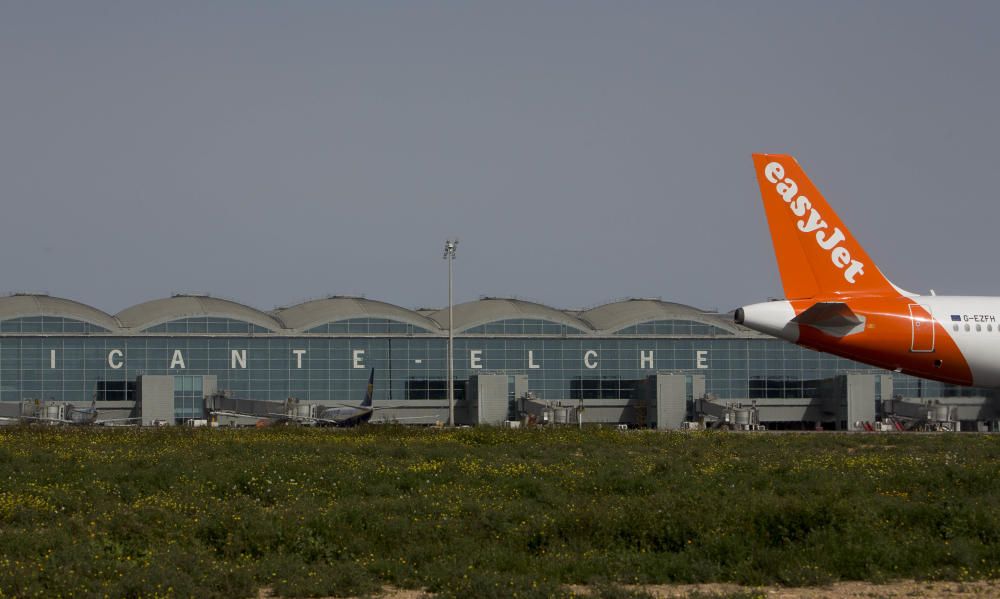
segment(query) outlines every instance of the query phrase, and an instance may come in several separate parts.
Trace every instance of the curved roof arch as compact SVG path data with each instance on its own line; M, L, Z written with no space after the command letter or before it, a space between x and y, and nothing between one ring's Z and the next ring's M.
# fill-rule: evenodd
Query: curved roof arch
M15 294L7 296L0 297L0 320L37 316L51 316L77 320L101 327L111 332L117 331L120 327L115 317L93 307L71 300L39 294Z
M242 321L257 325L269 330L277 332L283 328L282 323L270 315L248 306L231 301L209 296L193 295L176 295L171 297L145 302L126 309L116 315L122 326L130 329L141 330L160 324L177 320L195 317L219 317Z
M382 318L412 325L435 333L441 332L441 328L437 322L414 311L389 303L355 297L334 296L305 302L292 306L277 309L271 313L290 329L301 331L306 331L325 324L357 318Z
M456 333L481 325L508 319L536 319L558 323L588 333L592 331L588 323L567 313L545 305L518 299L498 298L484 298L480 300L454 305L454 324ZM446 308L429 315L446 330L448 325L448 309Z
M734 324L712 313L706 313L688 305L649 299L630 299L599 306L581 313L580 317L590 323L594 329L608 333L646 322L661 320L684 320L697 322L717 327L734 334L742 332Z

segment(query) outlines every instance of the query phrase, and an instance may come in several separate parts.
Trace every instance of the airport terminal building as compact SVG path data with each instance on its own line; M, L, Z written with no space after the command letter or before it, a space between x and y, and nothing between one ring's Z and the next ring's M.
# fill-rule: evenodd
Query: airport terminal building
M266 312L213 296L181 295L147 302L111 315L81 303L43 295L17 294L0 298L0 402L8 406L29 402L66 402L128 413L174 422L205 417L210 395L280 402L290 397L320 406L362 400L372 367L375 371L374 401L386 418L409 413L446 421L448 310L411 310L387 303L356 297L328 297ZM454 375L457 412L471 424L519 418L519 398L578 409L580 420L671 428L699 416L692 411L698 399L761 406L763 420L773 428L851 427L857 422L877 419L881 402L896 396L918 399L978 398L977 422L993 420L980 405L992 401L981 392L917 379L801 348L736 325L731 317L657 299L631 299L584 310L562 310L517 299L486 298L454 306ZM158 413L153 407L154 392L160 396Z

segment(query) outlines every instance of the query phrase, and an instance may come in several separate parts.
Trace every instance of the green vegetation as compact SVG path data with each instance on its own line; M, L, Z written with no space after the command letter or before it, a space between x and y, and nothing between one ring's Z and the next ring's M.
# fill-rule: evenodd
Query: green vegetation
M815 585L837 580L881 581L899 578L970 580L1000 576L1000 435L693 434L591 430L514 431L489 429L431 430L375 426L346 431L280 428L258 430L30 428L0 429L0 596L251 596L266 586L285 596L358 595L389 586L426 589L446 597L563 596L568 584L587 584L600 596L643 596L617 587L619 583L730 582L745 584Z

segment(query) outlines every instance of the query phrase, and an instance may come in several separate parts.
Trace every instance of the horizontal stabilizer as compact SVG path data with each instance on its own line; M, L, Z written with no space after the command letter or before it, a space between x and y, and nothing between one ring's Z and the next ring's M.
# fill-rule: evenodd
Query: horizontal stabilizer
M843 337L863 331L865 324L865 317L857 315L847 304L841 302L818 302L794 318L792 322L802 325L809 326L831 336Z

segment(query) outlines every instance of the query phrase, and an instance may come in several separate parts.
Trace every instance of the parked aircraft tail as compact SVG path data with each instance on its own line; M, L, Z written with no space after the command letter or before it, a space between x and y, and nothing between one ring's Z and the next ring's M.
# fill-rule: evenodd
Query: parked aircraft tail
M374 379L374 375L375 371L374 366L371 371L364 399L361 404L361 407L371 407L373 401Z

